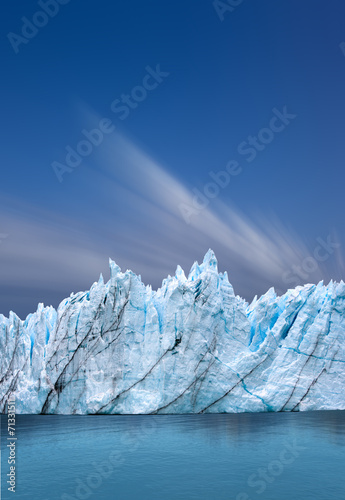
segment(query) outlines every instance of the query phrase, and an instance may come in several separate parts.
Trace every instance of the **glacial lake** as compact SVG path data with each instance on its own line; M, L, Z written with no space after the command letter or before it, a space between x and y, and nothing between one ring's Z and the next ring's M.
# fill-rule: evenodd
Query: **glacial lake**
M1 417L1 498L22 500L75 500L80 499L115 500L340 500L345 498L345 410L327 412L200 415L113 416L16 416L16 494L7 490L6 475L9 471L7 416Z

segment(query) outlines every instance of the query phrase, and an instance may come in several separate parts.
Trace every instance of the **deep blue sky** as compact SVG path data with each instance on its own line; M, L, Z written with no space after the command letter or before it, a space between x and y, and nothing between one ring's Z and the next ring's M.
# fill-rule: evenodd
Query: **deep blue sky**
M216 253L221 271L227 270L236 292L248 299L274 285L282 293L289 285L281 277L295 265L302 265L314 252L320 238L338 242L338 246L299 283L344 278L342 236L344 232L345 56L339 45L345 41L345 5L343 1L298 0L264 1L245 0L220 20L211 0L138 1L122 2L73 0L59 7L59 12L26 43L20 43L16 54L8 38L9 31L21 35L24 16L30 20L40 8L37 1L19 0L3 4L0 19L1 45L1 199L0 234L8 235L0 240L0 312L7 315L10 308L23 317L41 301L56 306L68 293L89 287L101 271L107 276L108 256L125 269L130 267L156 288L168 273L173 274L178 263L188 270L194 260L200 260L210 246ZM228 160L238 160L243 170L187 225L180 213L179 204L211 180L208 172L224 170ZM110 118L116 129L60 183L50 165L55 161L64 163L67 145L75 147L82 138L81 130L94 128L104 117ZM269 125L274 109L284 109L297 116L250 163L236 151L239 144ZM123 120L111 110L111 103L142 83L148 67L158 66L169 75ZM265 258L277 261L270 271Z

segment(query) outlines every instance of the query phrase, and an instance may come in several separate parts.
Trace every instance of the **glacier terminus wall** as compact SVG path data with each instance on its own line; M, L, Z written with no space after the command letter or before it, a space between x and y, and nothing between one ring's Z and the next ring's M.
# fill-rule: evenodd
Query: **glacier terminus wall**
M344 282L300 286L278 297L273 289L249 305L235 294L226 274L218 273L216 259L212 251L208 251L201 265L194 264L187 278L179 266L175 275L164 280L161 288L155 291L142 283L140 278L130 271L124 272L110 259L110 280L105 284L102 277L88 291L73 294L56 309L39 304L37 311L23 321L11 312L8 318L0 314L0 411L5 413L7 398L14 393L18 413L41 414L128 414L253 412L345 409L345 286Z

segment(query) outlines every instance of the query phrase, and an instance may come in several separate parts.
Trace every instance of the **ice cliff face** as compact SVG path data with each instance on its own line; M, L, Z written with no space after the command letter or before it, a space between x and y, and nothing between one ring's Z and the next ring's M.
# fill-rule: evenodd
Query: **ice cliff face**
M216 258L210 250L201 265L194 264L187 279L179 266L174 277L168 277L156 293L142 283L139 277L129 271L122 273L116 264L110 260L111 278L105 285L102 277L88 292L73 294L59 305L58 310L40 304L37 311L22 321L13 313L7 318L0 314L0 411L4 412L8 395L15 392L18 413L123 413L176 413L288 411L332 409L345 409L345 283L306 285L289 291L279 298L272 289L250 305L235 295L226 273L218 275Z

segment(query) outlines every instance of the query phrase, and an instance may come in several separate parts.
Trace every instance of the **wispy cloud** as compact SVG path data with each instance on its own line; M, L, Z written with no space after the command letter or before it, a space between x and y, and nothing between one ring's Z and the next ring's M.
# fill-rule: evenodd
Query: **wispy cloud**
M169 239L178 261L185 260L186 252L191 259L209 246L216 248L220 261L228 265L230 272L234 271L237 277L239 268L245 281L252 282L249 288L245 292L248 297L255 288L255 282L263 282L281 286L282 275L291 265L299 263L302 259L312 255L311 251L298 235L285 227L274 215L266 216L260 215L250 219L234 207L219 200L214 200L212 208L206 208L190 219L190 223L186 224L179 209L181 202L192 207L192 195L185 185L146 154L121 136L117 136L115 141L103 153L101 161L105 172L114 182L107 183L105 189L113 192L119 177L126 186L128 195L138 209L141 223L149 223L159 237L153 241L156 252L164 251L162 245ZM119 154L123 156L122 167L113 172L113 160ZM324 276L324 269L319 268L312 278L321 280ZM341 250L336 251L338 262L341 263ZM127 172L131 172L131 178L127 177Z
M181 203L192 204L192 195L187 186L164 167L122 135L115 132L95 154L94 163L97 169L85 166L85 178L93 187L95 195L93 201L93 218L87 221L79 219L72 214L67 217L60 216L35 207L27 206L17 200L6 200L6 207L17 206L17 211L4 213L0 218L0 229L11 235L0 249L1 275L1 288L9 287L54 290L57 298L63 299L61 294L87 288L97 279L100 272L107 273L108 256L124 268L129 268L141 275L144 281L158 287L162 279L174 272L177 263L188 269L194 260L201 259L210 246L215 251L219 261L221 270L227 270L237 293L251 299L254 294L265 292L271 285L282 291L287 288L282 281L282 274L311 254L303 240L273 217L248 218L233 206L217 200L186 224L179 209ZM333 262L326 262L311 274L308 281L331 278L329 270L342 274L344 269L341 247L335 251ZM16 310L16 304L11 308Z

